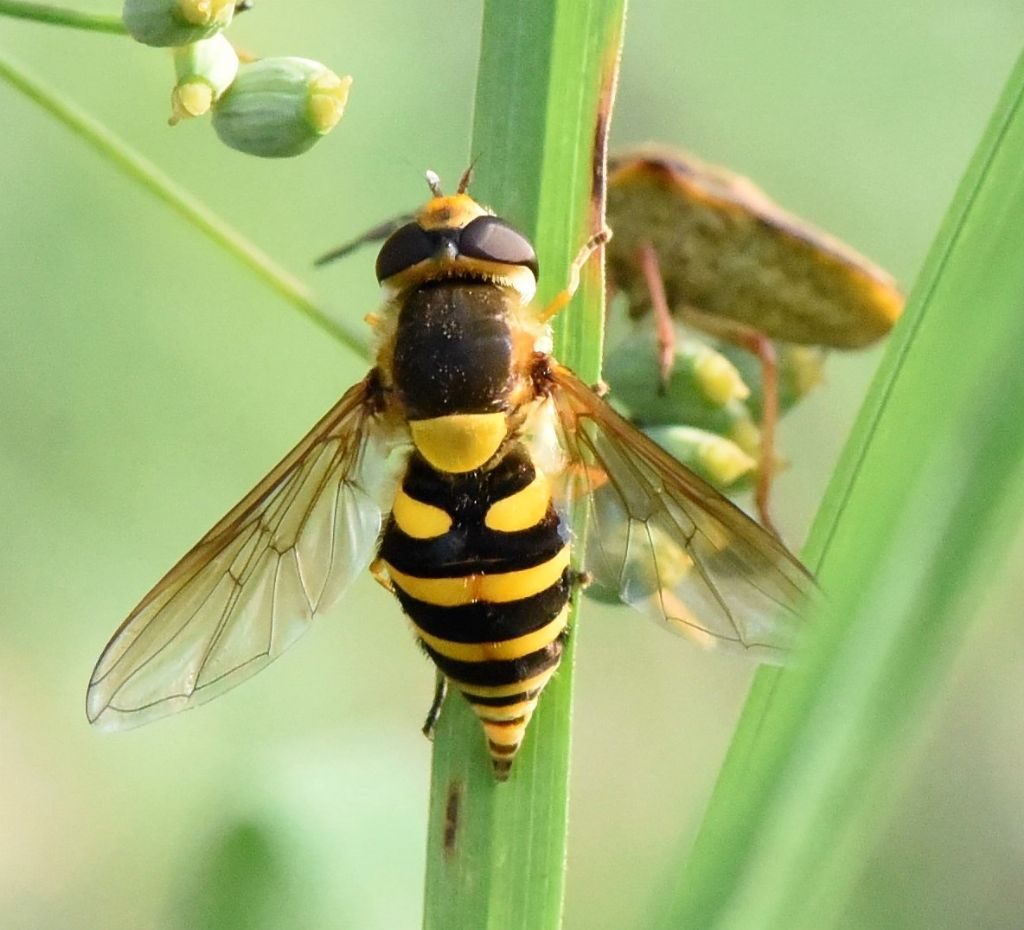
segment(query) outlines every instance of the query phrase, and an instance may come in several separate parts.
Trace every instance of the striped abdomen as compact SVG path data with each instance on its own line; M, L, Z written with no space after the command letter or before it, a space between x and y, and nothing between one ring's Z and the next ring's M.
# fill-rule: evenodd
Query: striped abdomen
M423 646L450 684L465 694L484 727L497 776L506 777L540 693L561 660L571 576L567 534L553 506L547 479L536 471L527 449L509 434L509 397L515 378L514 345L507 322L507 294L495 287L452 282L431 285L407 297L398 323L392 377L408 416L415 447L381 541L380 555L398 597Z
M413 455L383 536L380 552L399 599L426 651L451 684L466 696L483 723L497 775L506 775L541 691L560 662L570 586L569 553L565 531L551 501L546 479L536 474L525 448L515 443L487 468L461 474L443 473L431 467L417 452Z

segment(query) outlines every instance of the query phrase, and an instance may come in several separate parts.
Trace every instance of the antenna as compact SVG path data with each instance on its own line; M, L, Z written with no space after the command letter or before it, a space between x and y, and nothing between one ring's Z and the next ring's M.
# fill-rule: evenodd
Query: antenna
M464 194L471 182L474 169L479 157L479 153L472 158L469 165L461 176L457 191L458 194Z
M444 195L441 186L440 179L436 172L428 169L426 172L426 179L433 196L438 197L443 197Z
M394 217L366 232L357 238L324 254L314 261L314 266L320 266L344 257L363 245L387 239L394 232L415 219L414 215L406 214Z

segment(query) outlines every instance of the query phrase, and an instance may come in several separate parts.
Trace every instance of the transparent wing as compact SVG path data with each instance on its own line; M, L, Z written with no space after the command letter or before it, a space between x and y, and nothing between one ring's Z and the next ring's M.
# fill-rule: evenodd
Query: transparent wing
M723 644L745 649L768 661L781 661L795 634L804 602L817 588L802 564L773 536L627 422L565 368L554 365L552 394L564 443L572 462L565 472L569 484L565 493L574 501L588 500L587 546L584 564L598 586L614 593L622 601L706 645Z
M381 524L381 507L376 500L386 481L382 458L387 443L374 412L373 375L350 389L301 442L254 490L217 524L143 599L110 640L94 669L87 692L88 720L106 729L127 729L210 700L270 663L305 631L313 617L333 603L371 560Z

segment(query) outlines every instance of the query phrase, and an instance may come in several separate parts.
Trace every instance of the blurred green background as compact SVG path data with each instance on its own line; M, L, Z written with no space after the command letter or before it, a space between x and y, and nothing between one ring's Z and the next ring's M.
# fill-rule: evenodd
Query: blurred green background
M165 570L295 442L365 367L12 89L0 85L0 252L4 337L0 343L0 516L4 538L0 577L0 926L7 928L405 928L419 925L430 749L418 732L433 679L395 604L368 579L279 664L201 711L120 736L93 733L83 719L84 686L96 656L119 621ZM658 138L750 175L787 207L841 236L910 284L1024 37L1024 9L1010 0L726 3L636 0L631 11L613 139L620 145ZM316 288L336 316L356 323L376 302L371 250L314 275L311 257L424 199L423 168L432 167L451 183L466 164L480 14L477 3L261 2L231 29L233 40L262 54L303 54L356 77L344 123L311 153L290 162L261 162L224 149L204 123L166 128L170 66L166 54L117 38L0 19L0 46L96 115ZM742 660L703 654L624 610L587 609L579 650L567 928L655 927L656 902L697 827L752 671ZM907 758L892 768L889 822L853 893L843 928L1017 928L1024 925L1024 675L1023 597L1011 576L981 604L964 606L969 643ZM832 357L828 384L784 421L781 443L793 464L779 480L776 512L790 541L802 539L879 354ZM110 13L113 2L80 5ZM1024 538L1008 564L1024 559Z

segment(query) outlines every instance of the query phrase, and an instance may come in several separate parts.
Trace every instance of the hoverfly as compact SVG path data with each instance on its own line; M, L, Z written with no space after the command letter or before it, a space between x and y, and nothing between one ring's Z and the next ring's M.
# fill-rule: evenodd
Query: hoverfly
M615 235L607 250L610 286L625 295L630 316L638 319L653 311L658 341L658 376L664 386L670 377L677 337L672 317L717 339L722 345L735 344L755 354L761 363L761 429L757 503L763 522L770 526L767 503L774 458L774 431L779 412L778 387L780 374L775 340L783 356L793 353L785 344L849 349L866 346L885 335L901 313L904 299L891 276L844 244L783 210L748 179L665 146L650 145L612 157L609 168L608 218Z
M540 694L559 664L566 636L569 596L585 570L622 600L678 630L772 657L791 642L802 597L814 586L807 572L782 544L634 428L551 355L550 317L569 301L582 266L607 236L595 236L571 268L570 284L546 310L534 306L538 262L530 241L467 194L467 175L455 195L445 196L435 175L427 173L433 197L415 217L392 231L379 251L375 269L386 300L370 321L376 337L376 362L269 475L182 558L132 612L103 651L87 689L87 717L101 728L128 728L208 701L274 660L368 568L396 597L442 681L464 694L483 726L496 778L506 778ZM570 503L588 506L590 544L583 554L570 534L565 513Z

